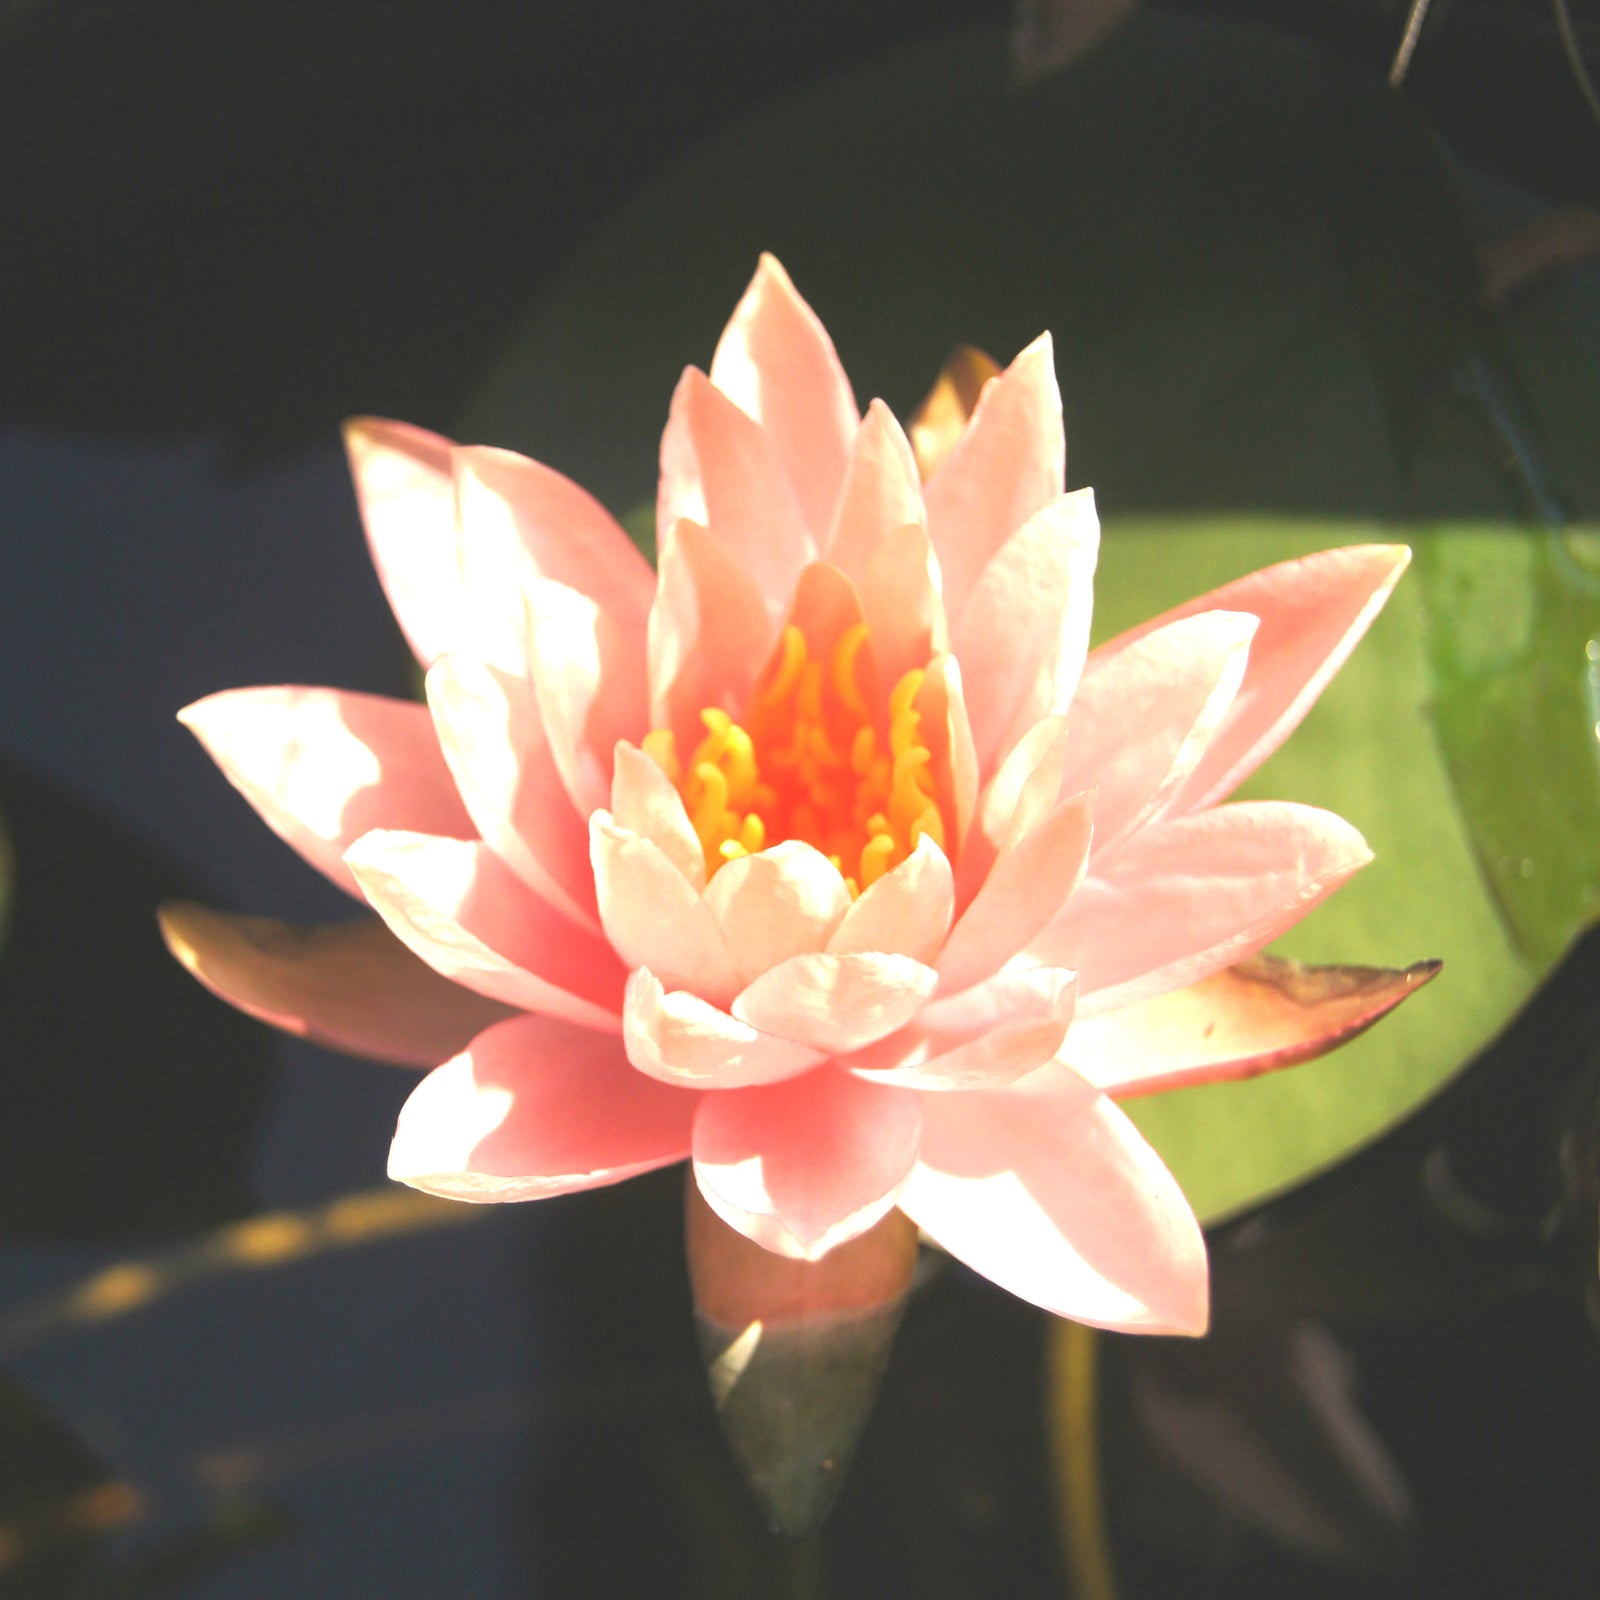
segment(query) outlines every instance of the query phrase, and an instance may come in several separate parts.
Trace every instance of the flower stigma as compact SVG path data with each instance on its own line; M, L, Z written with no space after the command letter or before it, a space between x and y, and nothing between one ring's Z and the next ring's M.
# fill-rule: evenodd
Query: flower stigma
M858 622L844 631L826 656L817 655L799 625L786 625L763 687L755 695L743 725L721 707L705 707L699 715L706 732L686 764L680 761L671 729L652 730L641 746L675 784L704 853L708 877L729 861L792 838L811 844L833 861L854 897L912 854L923 835L946 848L946 826L938 802L933 763L915 703L926 671L912 668L898 679L878 717L862 680L871 680L868 625Z

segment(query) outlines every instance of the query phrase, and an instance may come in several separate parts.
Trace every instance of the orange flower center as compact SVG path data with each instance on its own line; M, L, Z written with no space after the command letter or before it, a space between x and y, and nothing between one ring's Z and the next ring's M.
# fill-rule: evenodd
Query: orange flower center
M915 703L925 672L915 668L898 679L879 715L871 704L862 659L871 634L864 622L847 628L824 660L815 657L803 631L791 622L783 632L776 658L742 725L722 708L706 707L699 716L707 732L686 765L679 760L672 731L658 728L645 736L643 748L676 785L704 851L708 876L728 861L788 839L802 839L829 857L845 877L853 897L911 854L924 834L944 848L947 839L930 755Z

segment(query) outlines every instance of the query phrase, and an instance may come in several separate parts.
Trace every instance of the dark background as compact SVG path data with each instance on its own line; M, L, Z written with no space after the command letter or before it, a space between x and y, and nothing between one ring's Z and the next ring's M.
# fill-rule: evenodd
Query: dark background
M0 0L0 800L17 856L16 904L0 975L0 1596L194 1596L810 1595L1028 1596L1060 1593L1038 1390L1043 1319L956 1273L914 1305L881 1406L823 1554L784 1550L762 1533L721 1456L688 1330L671 1177L260 1270L183 1266L199 1232L260 1209L303 1208L376 1185L407 1075L271 1039L193 989L156 944L150 908L176 892L266 914L324 918L343 907L229 793L171 714L214 688L289 679L405 693L406 664L365 559L337 442L338 420L359 410L450 429L530 298L609 211L676 155L774 94L938 28L1007 18L993 0L720 0L215 6L184 0ZM1511 0L1439 0L1406 85L1406 99L1478 170L1553 202L1600 202L1600 135L1571 81L1548 6ZM1376 1593L1448 1567L1451 1593L1501 1592L1355 1518L1342 1524L1365 1559L1314 1580L1259 1529L1207 1506L1129 1572L1168 1585L1202 1558L1210 1593ZM1502 1390L1501 1345L1531 1338L1553 1351L1548 1377L1589 1404L1591 1351L1581 1322L1478 1315L1368 1352L1398 1433L1417 1432L1416 1372L1438 1366L1427 1343L1469 1325L1439 1408L1460 1415L1460 1395L1511 1392L1518 1419L1487 1413L1457 1451L1538 1427L1552 1391ZM1167 10L1282 27L1381 77L1404 17L1376 0L1197 3ZM125 1259L155 1262L176 1286L124 1314L74 1319L57 1296ZM1244 1382L1220 1345L1217 1371L1126 1378L1128 1507L1150 1492L1137 1446L1140 1393ZM1471 1493L1427 1477L1428 1437L1410 1458L1459 1532ZM1588 1486L1596 1466L1581 1437L1560 1445L1563 1483ZM1593 1552L1561 1545L1540 1592L1556 1594Z

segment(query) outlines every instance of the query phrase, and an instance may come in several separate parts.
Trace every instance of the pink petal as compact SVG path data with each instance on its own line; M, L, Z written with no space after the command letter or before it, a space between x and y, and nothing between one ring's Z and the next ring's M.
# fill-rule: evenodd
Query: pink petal
M609 796L613 752L618 740L638 738L646 728L647 699L642 631L626 625L600 609L591 599L550 580L533 580L529 594L529 662L540 713L554 763L578 812L585 817L605 804Z
M1075 1002L1075 975L1058 969L1039 968L1003 973L954 997L931 1001L907 1029L839 1062L861 1077L906 1088L945 1091L1000 1088L1042 1068L1054 1058L1067 1037Z
M421 705L330 689L289 686L226 691L207 697L181 710L179 718L199 739L227 777L278 834L343 889L361 894L341 857L352 842L375 827L396 827L468 839L475 832L458 796L427 713Z
M880 541L887 535L906 525L923 525L925 517L917 468L909 443L889 408L880 400L872 400L851 445L849 462L828 538L823 547L824 559L859 582Z
M396 935L436 971L472 989L507 1004L595 1029L619 1030L624 972L608 945L577 926L532 892L482 844L388 830L369 833L351 847L346 858L367 898Z
M347 421L343 437L373 560L391 607L418 659L426 666L447 649L459 648L469 632L462 598L455 531L455 512L450 463L451 442L443 437L403 423L360 417Z
M685 758L704 732L698 716L703 708L741 709L777 638L777 624L768 613L763 596L733 552L697 524L683 519L667 529L661 543L659 584L647 629L651 726L672 729L683 743Z
M1096 835L1094 855L1097 862L1132 831L1158 815L1189 778L1230 711L1245 672L1258 620L1240 612L1210 611L1184 618L1146 635L1108 656L1099 651L1092 657L1072 704L1062 783L1065 793L1092 787L1096 790Z
M459 1051L482 1029L510 1014L505 1007L443 978L402 945L376 916L317 927L299 927L270 919L238 916L190 903L172 903L159 908L160 927L170 952L211 992L260 1021L340 1051L410 1066L431 1067Z
M710 381L761 426L769 436L812 528L820 534L829 527L859 419L850 385L825 328L774 257L764 254L752 281L721 337L710 370Z
M544 1017L521 1017L488 1029L463 1053L431 1073L419 1085L401 1111L389 1161L389 1176L417 1188L458 1200L491 1202L532 1199L610 1184L683 1159L689 1153L697 1094L665 1086L634 1071L625 1060L620 1039Z
M587 596L604 612L631 627L643 624L655 592L652 568L610 514L587 491L552 469L508 450L486 447L458 447L452 455L463 571L475 619L507 590L514 593L525 569Z
M920 735L932 758L931 767L937 776L940 811L954 827L954 838L947 841L947 850L957 864L973 818L979 786L979 772L965 702L961 671L953 656L941 655L930 661L912 704L920 718Z
M1285 802L1237 803L1154 824L1134 835L1107 863L1084 881L1065 910L1029 947L1029 955L1047 965L1071 967L1079 972L1080 1015L1097 1015L1194 982L1257 951L1296 922L1372 857L1358 831L1330 812Z
M833 1054L858 1049L898 1029L912 1018L935 989L938 975L922 963L906 956L860 953L843 955L813 954L795 956L761 975L733 1001L732 1015L754 1027Z
M705 852L687 816L680 793L653 759L624 741L616 747L611 794L611 812L616 825L656 845L695 891L703 891L706 883Z
M1209 610L1245 611L1261 618L1243 684L1223 727L1172 804L1174 811L1197 811L1229 793L1288 736L1357 643L1397 583L1411 556L1407 547L1371 545L1330 550L1263 569L1170 611L1106 644L1096 655L1114 653L1138 638L1178 618Z
M945 1249L1009 1292L1058 1315L1105 1328L1134 1332L1200 1334L1209 1320L1205 1244L1191 1210L1169 1172L1126 1117L1109 1099L1065 1069L1045 1069L1006 1091L922 1095L924 1126L919 1160L900 1198L901 1208Z
M782 615L800 570L816 557L817 544L774 444L760 426L695 368L686 370L674 396L662 445L657 527L670 528L682 518L704 525L755 581L770 616Z
M780 1081L818 1065L824 1057L810 1048L764 1034L693 995L680 990L668 992L650 971L642 967L630 976L624 1005L623 1032L629 1060L637 1069L659 1079L686 1087L728 1089Z
M837 867L810 844L791 839L758 853L724 863L716 872L705 892L705 903L717 919L742 987L793 956L823 950L851 904L849 892Z
M470 656L447 655L436 662L426 679L428 701L444 756L472 822L490 849L539 895L591 929L598 928L593 882L587 859L587 827L574 807L556 767L532 687Z
M864 619L871 629L874 654L886 692L909 670L924 668L932 658L950 651L948 629L941 596L941 578L931 542L921 524L911 523L893 529L878 543L858 583Z
M1065 445L1050 335L1044 334L1017 356L1008 369L984 388L968 428L924 488L929 530L943 571L946 606L952 616L958 615L984 567L1012 534L1064 491Z
M951 649L961 663L980 770L987 771L1041 716L1067 708L1087 651L1100 532L1091 490L1081 490L1051 502L1008 539L985 566L951 626Z
M957 921L936 963L943 994L954 994L993 975L1050 924L1080 885L1088 858L1092 829L1090 798L1081 794L1061 803L1039 827L999 855L983 884ZM1044 966L1072 967L1071 961L1039 958Z
M590 847L601 919L608 940L627 968L649 967L667 988L688 990L717 1005L724 1005L739 989L736 971L715 915L659 846L619 826L609 813L599 810L590 820Z
M1260 954L1184 988L1075 1024L1062 1055L1082 1076L1120 1099L1167 1089L1251 1077L1321 1056L1359 1034L1438 973L1441 963L1427 960L1401 970L1350 966L1311 966Z
M1063 715L1044 717L1015 743L980 796L978 826L970 837L962 865L962 886L966 900L987 875L995 856L1038 827L1058 803L1064 788L1061 779L1070 727Z
M865 1082L827 1066L775 1085L703 1095L693 1129L694 1176L707 1203L724 1221L766 1249L810 1261L867 1230L890 1210L916 1156L921 1117L916 1095Z
M920 836L913 853L860 894L844 914L826 946L832 954L875 952L908 956L922 962L933 962L951 926L954 902L953 876L947 856L930 837Z

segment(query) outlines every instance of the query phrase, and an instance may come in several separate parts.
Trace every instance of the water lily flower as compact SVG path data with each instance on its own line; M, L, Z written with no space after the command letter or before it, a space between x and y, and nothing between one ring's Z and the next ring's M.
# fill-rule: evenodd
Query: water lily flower
M585 1189L686 1160L709 1212L769 1253L815 1262L899 1212L983 1276L1045 1309L1110 1329L1197 1334L1208 1320L1202 1233L1176 1182L1116 1101L1148 1090L1240 1076L1311 1055L1364 1026L1430 973L1313 973L1256 955L1370 859L1360 834L1335 814L1291 802L1220 803L1293 729L1385 601L1409 555L1386 545L1335 550L1252 574L1088 652L1098 524L1090 491L1065 492L1061 402L1047 335L1001 370L964 355L907 434L881 401L861 414L827 332L775 260L764 258L704 373L690 367L673 396L660 455L657 570L588 493L540 463L387 421L355 421L346 438L373 556L391 604L426 673L426 706L330 689L281 686L220 692L181 713L229 778L290 845L382 918L307 934L190 907L168 911L169 940L203 981L253 1014L344 1048L431 1068L402 1111L388 1166L395 1179L462 1201L521 1200Z

